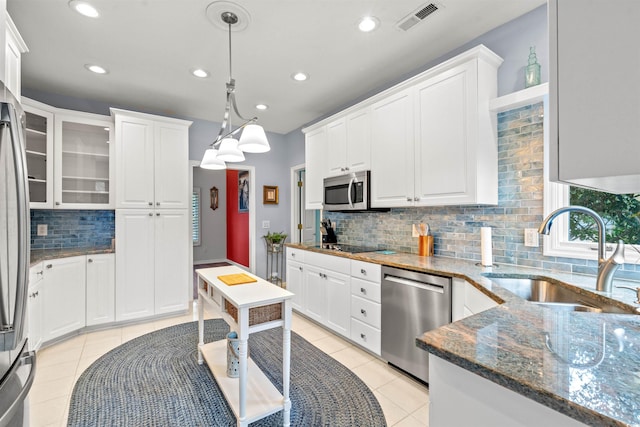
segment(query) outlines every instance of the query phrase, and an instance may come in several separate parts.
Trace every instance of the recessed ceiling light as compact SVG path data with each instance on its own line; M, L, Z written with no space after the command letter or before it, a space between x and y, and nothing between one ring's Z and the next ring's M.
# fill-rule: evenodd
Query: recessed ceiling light
M261 110L267 110L269 108L268 105L264 104L257 104L255 107L256 109Z
M364 17L359 21L358 26L359 30L363 32L370 32L374 30L378 27L380 21L376 18L371 16L367 16L365 17Z
M96 18L100 15L97 9L86 1L78 0L71 0L69 3L69 7L70 7L77 12L85 16L93 18Z
M99 65L89 64L85 64L85 68L88 70L93 72L97 74L107 74L108 72L109 71Z
M193 69L191 72L193 75L199 78L205 78L209 77L209 72L203 69L197 68L199 69Z
M302 72L297 72L291 75L292 78L297 81L304 81L308 79L308 75L306 73Z

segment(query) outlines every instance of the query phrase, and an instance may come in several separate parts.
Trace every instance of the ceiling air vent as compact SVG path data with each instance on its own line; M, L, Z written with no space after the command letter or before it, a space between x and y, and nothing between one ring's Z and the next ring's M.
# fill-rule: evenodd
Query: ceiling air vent
M397 25L398 28L404 31L408 30L423 20L428 16L435 12L439 9L437 5L432 3L426 5L419 8L398 22Z

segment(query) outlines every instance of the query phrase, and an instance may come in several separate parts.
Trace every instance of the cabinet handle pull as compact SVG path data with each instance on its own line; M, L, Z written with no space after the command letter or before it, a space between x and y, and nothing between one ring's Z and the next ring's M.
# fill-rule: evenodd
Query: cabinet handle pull
M53 267L52 264L47 264L46 267L47 269L51 269Z
M361 274L366 275L366 270L365 269L361 269Z
M152 202L148 202L148 205L151 206L154 204Z
M363 333L360 334L361 339L366 340L366 335Z
M319 273L319 277L322 278L323 274L322 276L322 273Z
M301 267L298 268L300 269L298 270L303 271L303 268Z
M361 287L360 290L360 291L362 294L366 294L366 289Z
M363 314L365 317L366 315L366 311L365 309L361 309L360 311L362 315Z
M156 216L160 216L160 213L156 213Z
M345 167L345 171L349 171L349 167Z
M291 253L291 256L294 257L295 257L296 253Z
M412 198L411 197L407 197L407 201L410 202L412 201Z
M159 206L160 206L160 202L156 202L156 205Z
M90 258L86 261L89 263L93 263L93 259Z
M43 273L43 271L39 271L35 273L38 275L42 275Z
M419 197L414 197L414 199L413 200L417 202L419 201Z
M55 203L58 207L60 204L60 202L55 202Z
M151 212L147 215L152 216L153 216L153 212L152 214Z

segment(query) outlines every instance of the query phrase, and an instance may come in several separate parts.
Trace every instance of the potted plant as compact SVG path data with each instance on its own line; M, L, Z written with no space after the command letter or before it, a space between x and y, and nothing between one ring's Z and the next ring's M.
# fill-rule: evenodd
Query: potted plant
M273 252L276 252L280 250L281 246L287 238L287 234L283 232L277 232L273 233L269 232L263 236L267 244L268 249Z

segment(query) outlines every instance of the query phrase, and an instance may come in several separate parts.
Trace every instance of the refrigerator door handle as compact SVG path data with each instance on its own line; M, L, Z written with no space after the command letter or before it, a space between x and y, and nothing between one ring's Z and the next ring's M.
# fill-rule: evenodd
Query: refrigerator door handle
M18 375L17 371L20 368L27 365L31 365L31 366L28 376L23 385L18 395L16 396L11 405L3 414L0 414L0 427L4 427L10 424L17 411L24 409L24 401L28 394L34 381L36 370L36 353L33 351L23 353L18 362L17 362L9 373L5 382L10 380L11 376Z
M13 315L13 325L9 319L9 325L3 325L0 346L1 351L14 350L20 343L23 337L28 285L28 261L30 240L29 207L29 200L27 191L28 185L25 148L21 123L14 107L8 103L2 103L0 117L3 125L8 126L9 133L13 150L13 159L16 176L16 191L18 215L17 220L18 247L17 262L17 279L15 299L15 309Z

